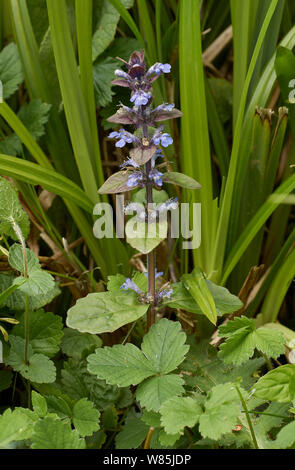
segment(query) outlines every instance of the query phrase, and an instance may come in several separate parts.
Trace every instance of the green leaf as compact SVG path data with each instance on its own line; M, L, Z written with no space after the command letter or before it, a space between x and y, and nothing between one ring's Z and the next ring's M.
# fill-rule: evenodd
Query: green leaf
M270 371L258 380L254 388L255 392L253 393L258 397L267 400L275 401L280 402L289 402L293 400L295 396L295 365L291 364L287 364Z
M241 384L243 388L248 389L254 384L257 372L265 363L264 358L258 358L250 360L246 363L240 366L227 365L218 358L216 348L210 345L207 340L204 340L197 344L192 344L189 352L185 360L181 365L181 370L189 373L182 375L186 383L186 387L193 391L199 390L202 394L209 393L212 387L217 384L223 384L230 381L234 383L238 380L242 380Z
M174 445L181 435L180 433L176 434L167 434L162 430L160 430L159 435L159 440L162 445L164 448L171 447Z
M109 384L122 386L136 385L146 378L155 374L155 371L152 365L140 350L132 344L128 344L124 345L116 345L112 347L107 347L96 350L95 354L88 355L88 371L105 380Z
M96 62L93 66L93 77L96 107L104 107L112 102L112 98L114 94L112 90L112 86L111 82L114 78L114 72L118 67L118 61L108 57L106 59Z
M96 376L91 374L87 369L87 365L86 360L82 360L75 356L64 363L64 368L61 372L61 388L62 392L68 395L72 399L76 401L82 398L87 398L94 403L97 409L101 411L105 409L110 404L114 403L119 405L120 400L124 397L126 390L130 393L128 389L120 389L116 386L107 385L104 380L99 380ZM52 390L47 393L52 395ZM130 402L126 404L129 406Z
M108 276L107 290L110 291L118 292L122 292L121 287L124 282L125 282L126 278L124 275L120 274L115 274L117 275L112 275Z
M143 412L142 419L148 426L156 428L157 427L161 427L160 414L153 411L149 411L145 410Z
M193 398L187 397L174 397L167 401L162 405L160 409L161 419L161 424L164 428L167 433L173 435L179 433L183 433L184 428L187 426L192 428L199 420L202 410L199 404Z
M97 336L92 334L86 333L80 333L79 331L69 328L64 328L63 331L64 335L61 342L61 349L63 353L71 357L76 356L81 358L83 351L99 347L102 345L102 340Z
M209 280L206 280L207 285L213 297L215 304L218 317L219 316L230 313L234 312L240 309L243 305L239 298L229 292L226 288L218 286ZM167 303L168 306L172 308L180 308L196 314L202 314L202 310L189 292L184 286L182 282L180 282L173 285L173 291L172 298Z
M163 178L163 182L168 183L175 184L179 186L183 187L187 189L192 189L194 190L199 189L202 187L197 181L190 177L181 173L175 172L168 172L164 174Z
M17 90L18 86L22 83L23 79L22 67L21 64L16 44L10 43L1 51L0 56L0 75L3 87L3 99L7 99Z
M145 356L150 362L151 366L156 373L166 374L176 369L179 364L183 362L185 356L189 350L189 346L185 344L186 339L186 335L182 330L179 322L173 322L163 318L151 327L148 333L144 337L142 344L142 350ZM170 354L172 350L174 354Z
M0 448L4 449L9 447L9 444L14 441L19 441L27 439L31 437L36 418L35 417L33 412L29 410L25 410L21 408L17 408L13 411L8 408L0 417Z
M131 173L129 172L124 171L120 171L110 176L100 188L98 192L101 194L112 194L124 192L126 191L130 191L130 189L126 184L129 177Z
M12 381L12 377L13 375L11 371L5 370L1 370L0 373L0 392L10 387Z
M94 432L99 430L99 419L100 415L99 411L94 408L93 403L88 400L87 398L83 398L78 401L74 406L73 411L73 423L75 427L79 433L81 437L92 435Z
M279 432L275 441L272 447L276 449L286 449L292 447L292 449L295 442L295 421L293 421L288 424L282 428Z
M43 103L39 100L33 100L23 105L18 113L18 117L32 137L36 140L40 137L45 134L45 125L49 118L49 112L51 107L52 106L46 103ZM10 155L14 156L22 154L22 142L18 135L14 134L9 134L4 140L0 142L0 152Z
M0 233L6 235L10 237L14 240L18 240L18 236L15 231L14 227L18 226L22 233L24 238L28 238L29 230L30 225L28 216L22 208L18 198L18 194L16 190L12 184L4 178L0 177Z
M184 285L194 299L200 307L203 314L215 325L217 321L217 313L215 304L214 299L207 285L206 281L202 272L199 268L195 268L193 272L190 274L183 275L182 278Z
M56 371L53 362L49 360L49 358L41 354L33 354L33 349L31 345L29 345L28 354L29 365L25 363L25 339L16 336L10 335L9 340L11 344L10 354L6 362L15 370L20 372L23 377L33 382L42 383L51 383L55 381L56 375Z
M226 363L232 363L238 365L248 361L251 356L253 356L255 348L257 349L267 356L276 358L284 353L285 340L283 334L277 330L272 329L265 327L256 328L254 320L253 320L243 316L241 318L237 318L229 322L218 330L221 337L225 335L229 337L226 342L221 344L220 347L219 357Z
M41 395L35 391L33 389L32 394L32 402L34 413L35 411L40 418L44 418L46 415L48 410L47 405L46 399Z
M32 449L85 449L85 440L80 438L77 431L71 429L70 420L65 421L57 420L50 417L46 417L35 425L32 437Z
M92 56L93 62L110 44L115 36L117 26L120 16L116 9L112 6L108 0L95 0L93 8L95 30L92 41ZM133 5L133 0L123 0L122 2L125 7L130 9Z
M224 434L231 431L237 423L238 416L240 412L240 406L238 394L233 384L229 383L218 385L212 388L209 398L205 401L205 412L200 416L199 425L199 429L203 437L208 437L215 440L219 439Z
M15 243L10 249L9 252L8 261L11 266L23 275L14 279L14 285L18 285L20 290L31 297L47 295L48 291L54 290L55 285L54 278L48 273L42 270L37 257L36 257L32 251L26 248L27 264L27 271L28 277L26 277L25 269L26 270L23 253L23 250L20 244Z
M94 334L98 334L108 332L112 332L124 325L133 322L144 315L148 308L148 304L140 304L135 293L127 292L102 292L98 293L93 293L89 294L84 298L77 301L76 305L69 309L67 319L67 326L78 330L83 333L86 332Z
M160 407L164 403L172 397L184 394L184 390L183 386L184 382L179 376L174 374L169 375L159 376L152 377L145 380L138 387L136 393L136 397L142 407L146 408L149 411L159 411Z
M58 393L60 393L60 396L50 395L46 396L46 400L48 407L48 411L55 414L60 418L62 419L67 418L72 418L72 402L70 398L68 396L58 391Z
M59 347L63 333L63 326L61 317L50 312L46 312L41 309L39 310L30 312L29 323L30 339L30 343L33 349L34 353L39 353L51 357L55 355L59 351ZM22 315L20 319L20 323L13 328L13 335L25 338L25 315Z
M125 227L126 239L129 244L138 251L144 254L148 254L158 246L162 241L166 239L168 226L167 221L163 221L158 223L154 222L147 224L146 223L137 221L136 217L131 217L133 218L129 219Z
M34 99L28 103L26 103L19 109L18 116L32 136L36 140L45 134L45 124L48 122L51 105L46 103L42 103L42 101L38 99Z
M126 419L125 423L121 432L117 434L115 442L116 442L116 449L134 449L139 447L145 439L147 435L150 427L146 425L141 419L134 416L131 416Z
M4 300L4 305L13 310L20 310L24 311L26 307L25 300L25 293L19 289L19 286L24 279L23 277L21 281L16 281L17 278L15 276L8 273L0 274L0 293L12 286L18 288ZM56 286L42 295L36 295L29 297L29 310L35 310L51 302L60 292L60 291Z

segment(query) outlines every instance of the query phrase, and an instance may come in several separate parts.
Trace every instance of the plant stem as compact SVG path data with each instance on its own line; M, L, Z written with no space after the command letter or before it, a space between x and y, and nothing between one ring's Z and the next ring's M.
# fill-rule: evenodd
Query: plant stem
M150 428L147 435L144 445L144 449L149 449L150 447L150 443L152 435L154 431L154 427L150 427Z
M151 300L151 305L148 311L147 316L147 330L149 331L150 327L155 323L156 310L155 305L155 271L156 265L155 254L155 250L153 250L147 254L147 260L148 282L148 293ZM147 177L146 194L147 208L149 212L149 205L153 203L152 186L148 179L148 176L151 170L151 161L148 161L145 166L146 173ZM143 123L143 137L147 139L148 137L148 129L147 124ZM147 225L148 231L147 236L149 233L149 227L150 219L148 215ZM144 116L144 109L142 112Z
M29 342L29 298L27 294L25 294L25 363L28 364L29 364L28 356Z
M246 415L247 420L250 432L254 446L255 449L259 449L255 434L251 419L249 413L246 403L238 386L235 386L236 389L239 396Z

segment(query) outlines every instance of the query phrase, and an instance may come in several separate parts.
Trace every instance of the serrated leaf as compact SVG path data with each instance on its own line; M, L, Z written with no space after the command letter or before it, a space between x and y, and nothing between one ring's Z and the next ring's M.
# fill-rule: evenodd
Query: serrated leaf
M218 358L216 348L211 346L206 339L198 344L191 345L190 350L185 360L181 365L181 370L189 372L189 374L182 374L186 382L186 386L193 390L198 390L203 393L208 393L211 389L213 385L229 382L235 382L239 379L242 379L241 385L246 389L249 389L255 381L254 373L260 369L265 363L264 358L257 358L250 360L241 366L233 366L227 365Z
M118 403L126 389L120 389L116 386L109 385L103 380L99 380L96 376L91 374L87 369L87 365L86 360L81 360L81 358L74 357L64 363L64 368L61 372L61 386L62 392L67 394L72 400L78 400L81 398L87 398L94 403L97 409L101 411L105 409L110 403Z
M76 305L69 309L67 317L67 326L71 328L76 329L83 333L88 332L88 333L97 334L108 332L112 332L124 325L132 322L143 316L146 312L148 308L148 304L140 304L135 293L129 292L124 292L120 293L116 292L101 292L99 293L93 293L89 294L84 298L77 301Z
M38 99L34 99L29 102L24 104L20 109L18 116L32 136L36 140L43 136L45 132L45 124L48 122L51 105L43 102Z
M46 399L41 395L35 391L33 389L31 397L32 399L32 404L34 412L40 417L42 418L46 416L48 410L47 405Z
M138 387L136 393L136 397L142 407L146 408L149 411L159 411L160 407L164 403L172 397L184 394L184 390L183 386L184 382L179 376L174 374L169 375L157 376L149 378L143 381Z
M27 215L23 209L19 201L18 194L16 190L11 183L4 178L0 177L0 233L6 235L10 237L14 240L19 239L13 227L18 226L23 234L24 238L28 237L30 224L29 223L29 219Z
M177 185L183 187L187 189L192 189L194 190L199 189L202 187L197 181L190 177L181 173L175 172L168 172L164 174L163 178L163 182Z
M116 173L115 173L108 178L100 188L98 192L100 193L98 194L112 194L130 191L130 187L127 186L127 181L131 173L132 172L124 171L120 171Z
M240 412L240 406L238 394L233 384L229 383L218 385L212 388L209 398L205 401L205 412L200 416L199 425L199 430L203 437L208 437L211 439L217 440L224 434L231 431L237 423L238 416Z
M81 358L83 351L99 347L102 345L102 340L97 336L92 334L86 333L81 333L78 331L71 328L64 328L63 333L64 335L61 342L61 349L63 353L71 357L76 356Z
M49 113L51 106L50 104L44 103L37 99L35 99L27 103L25 103L20 109L18 113L19 118L25 126L28 131L32 136L36 140L42 136L45 132L45 125L49 118ZM0 152L4 153L8 153L9 155L16 156L22 153L22 143L19 137L15 134L9 134L4 140L0 142Z
M148 333L144 337L142 344L142 351L150 362L155 371L162 374L166 374L173 371L183 360L189 349L189 345L185 344L186 339L186 335L182 330L179 322L173 322L163 318L151 327ZM174 354L170 354L172 350Z
M33 348L29 343L28 354L28 365L25 361L25 340L20 337L10 335L9 340L11 344L10 354L6 362L15 370L20 372L23 377L37 383L51 383L55 381L56 375L55 367L52 361L47 357L42 354L33 354Z
M255 396L268 400L280 402L289 402L293 400L295 396L295 365L291 364L287 364L270 371L258 380L254 387L255 393L254 391Z
M202 412L200 405L193 398L187 397L174 397L167 401L162 405L160 409L161 419L161 423L167 433L173 435L178 433L182 433L186 426L193 427L197 423Z
M144 254L147 254L154 250L162 241L166 239L167 235L168 225L167 221L156 222L152 222L148 224L144 222L137 221L136 217L132 217L132 218L128 220L125 227L126 239L129 244L138 251Z
M3 88L3 99L7 99L17 90L18 86L22 83L23 79L23 75L21 63L18 52L17 47L15 43L11 43L2 49L0 56L0 78L2 82Z
M160 418L161 418L160 414L153 411L149 411L145 410L143 412L142 418L141 418L148 426L156 428L161 426L161 423Z
M50 312L46 312L41 309L39 310L30 312L29 320L30 338L30 343L35 353L40 353L52 357L59 351L59 347L63 334L63 325L61 317ZM21 315L19 324L12 329L13 335L25 338L25 315Z
M14 279L13 284L19 286L19 290L32 297L46 295L48 291L51 291L55 286L54 278L48 273L42 270L37 257L36 257L32 251L26 248L27 266L27 273L28 277L26 277L26 268L23 254L23 250L20 244L15 243L10 249L9 252L8 261L11 266L23 275Z
M203 314L215 325L217 321L217 315L216 306L212 295L209 289L203 274L199 268L195 268L191 274L186 274L182 276L182 281L184 285L200 308Z
M276 358L280 355L284 353L284 348L285 340L283 335L279 331L264 327L255 328L255 323L253 320L246 317L241 317L241 319L236 319L228 322L224 327L220 328L220 333L221 337L225 333L228 337L225 343L222 343L220 347L219 357L221 357L224 362L239 365L248 360L254 353L255 348L270 357Z
M14 441L19 441L27 439L31 437L36 419L38 419L33 412L27 409L17 408L13 411L8 408L0 417L0 448L4 449L9 447L9 444Z
M93 68L93 77L94 89L95 95L96 107L104 107L110 103L111 103L114 93L112 90L112 80L114 77L114 72L118 67L118 61L111 58L112 57L108 57L94 63Z
M56 286L48 291L47 291L41 295L36 295L29 297L29 310L36 310L51 302L56 296L60 294L60 290ZM25 311L26 305L25 298L26 294L18 288L4 300L4 305L10 309L19 311L20 310ZM0 273L0 293L14 284L13 283L19 287L20 281L16 281L16 277L9 273Z
M83 437L92 435L94 432L99 430L99 419L100 415L99 411L94 408L93 403L86 398L82 398L76 403L73 408L73 423L79 434Z
M65 421L57 420L50 417L46 417L35 425L32 437L32 449L85 449L85 440L80 438L77 431L71 429L70 420Z
M117 434L115 442L116 442L116 449L135 449L139 447L145 439L149 430L149 426L146 425L140 418L134 417L127 417L125 423L121 432Z
M95 26L94 34L92 40L92 56L93 62L110 44L115 36L117 24L119 20L120 16L116 9L114 8L108 0L95 0L94 5L94 17L93 21ZM127 8L131 8L133 4L133 0L123 0L122 3Z
M126 279L124 275L120 274L115 274L117 275L112 275L108 276L107 290L110 291L118 292L122 292L121 287L123 283L124 283Z
M140 350L132 344L127 344L125 345L116 345L112 347L106 347L98 350L87 358L88 364L88 370L111 385L125 386L136 385L146 378L155 374L155 371L152 366Z

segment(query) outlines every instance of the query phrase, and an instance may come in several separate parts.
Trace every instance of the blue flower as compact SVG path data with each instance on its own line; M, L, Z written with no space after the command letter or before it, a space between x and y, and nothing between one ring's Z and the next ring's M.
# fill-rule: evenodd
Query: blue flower
M168 103L164 103L164 104L158 106L153 110L153 114L154 113L162 111L172 111L174 109L175 105L173 103L169 104Z
M171 65L167 63L165 64L160 63L156 63L148 70L147 75L148 76L149 76L155 73L156 75L160 75L162 73L169 73L171 70Z
M125 282L120 286L120 289L127 290L132 290L139 294L142 294L142 292L135 283L135 282L130 279L131 278L126 278Z
M138 186L142 181L143 180L143 176L142 172L133 172L129 177L126 183L126 186L131 188L134 187Z
M167 298L171 298L171 297L173 293L173 289L163 289L162 291L158 292L158 298L160 299Z
M115 70L114 74L119 77L128 80L126 81L130 81L131 77L125 72L119 69Z
M133 103L137 106L146 105L151 97L151 94L142 90L137 90L137 91L133 93L132 97L130 99L131 102L135 102Z
M154 169L149 172L149 179L154 181L153 182L158 186L162 186L163 185L162 176L163 178L163 173L155 169Z
M152 168L154 168L157 158L164 158L164 154L163 156L162 151L161 149L157 149L155 153L152 157L151 160L151 164Z
M119 140L117 141L115 145L120 148L124 147L126 143L131 143L135 141L136 139L132 134L128 132L123 129L121 129L117 132L118 131L114 131L109 134L109 138L115 138Z
M167 147L173 143L173 139L172 138L168 133L164 133L158 132L156 131L152 139L155 145L160 145L160 143L163 147Z
M132 166L134 168L138 168L140 167L131 157L127 157L129 158L124 162L121 164L120 165L121 168L123 168L127 166Z

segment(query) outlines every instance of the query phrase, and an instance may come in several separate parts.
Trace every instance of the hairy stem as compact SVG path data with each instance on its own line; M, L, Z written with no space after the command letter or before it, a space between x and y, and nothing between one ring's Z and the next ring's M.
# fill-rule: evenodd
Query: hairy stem
M244 411L246 415L247 420L250 432L254 446L255 449L259 449L255 434L254 430L250 416L246 403L238 386L235 386L236 389L241 401Z
M147 331L155 322L156 311L155 304L155 273L156 269L155 250L153 250L147 254L147 260L148 282L148 293L151 300L151 305L148 311L147 316ZM151 170L151 161L148 161L145 166L147 178L146 193L147 207L149 211L149 204L153 204L152 185L148 180L148 176ZM143 137L148 139L148 129L146 124L143 124ZM149 227L150 219L148 215L147 225L149 234Z

